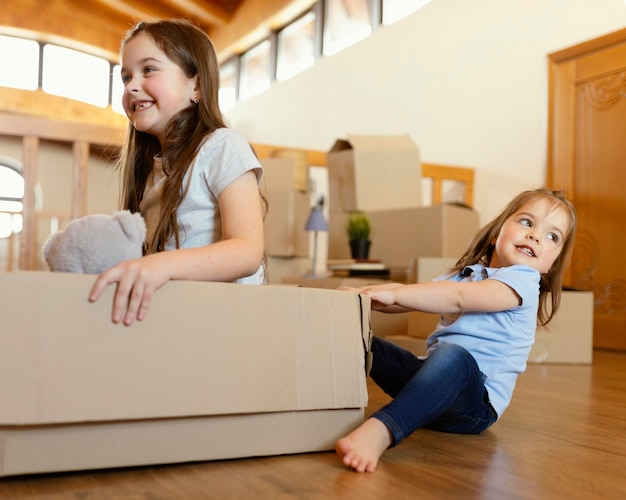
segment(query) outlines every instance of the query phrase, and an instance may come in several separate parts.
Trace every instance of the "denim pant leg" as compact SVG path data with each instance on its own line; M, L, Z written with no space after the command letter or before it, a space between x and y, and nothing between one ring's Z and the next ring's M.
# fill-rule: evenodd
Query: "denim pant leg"
M439 346L423 361L409 352L381 339L375 338L373 344L373 364L370 376L385 392L393 397L393 401L372 415L388 427L393 437L393 445L397 444L418 428L426 426L445 432L468 433L478 433L490 426L498 418L489 402L484 384L484 377L472 355L463 347L453 344L444 344Z

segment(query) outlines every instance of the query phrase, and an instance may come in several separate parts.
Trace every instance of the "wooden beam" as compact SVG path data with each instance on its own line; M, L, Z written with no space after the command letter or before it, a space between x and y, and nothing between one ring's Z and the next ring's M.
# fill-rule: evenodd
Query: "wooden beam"
M0 113L5 113L11 116L16 115L21 115L58 120L62 122L74 122L82 125L87 124L110 127L125 130L129 119L124 115L116 112L110 107L103 108L68 98L48 94L40 89L34 91L6 88L2 88L0 95ZM12 118L6 120L6 129L10 129Z
M15 136L36 136L43 139L69 142L82 141L101 146L121 146L124 138L124 128L74 122L68 122L54 119L0 112L0 135Z
M23 218L23 225L20 248L18 268L22 270L30 270L35 269L36 265L35 257L36 255L36 236L35 191L38 175L38 162L39 138L32 136L25 136L23 139L23 147L22 156L24 184L23 210L22 214Z
M89 151L89 143L82 141L73 142L72 190L72 196L71 215L72 219L82 217L87 214L87 191L88 173Z
M316 0L275 0L271 1L244 0L231 18L229 22L222 26L212 27L208 33L217 51L219 60L223 61L235 54L241 53L258 43L269 35L272 29L276 29L293 20L313 6Z
M303 152L307 153L307 161L308 165L319 166L326 166L326 152L317 150L311 150L303 148L263 144L254 143L252 146L258 158L269 158L273 156L272 153L279 150L291 150Z
M162 0L162 3L166 4L171 7L178 10L182 10L187 13L187 17L194 19L205 25L213 25L222 26L227 24L231 18L231 13L222 3L217 2L190 0Z

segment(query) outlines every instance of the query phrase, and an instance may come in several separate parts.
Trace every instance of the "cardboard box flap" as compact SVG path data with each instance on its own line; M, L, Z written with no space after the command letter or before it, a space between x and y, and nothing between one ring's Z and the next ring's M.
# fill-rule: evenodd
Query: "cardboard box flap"
M352 146L348 140L344 139L337 139L329 151L330 152L335 152L347 150L352 149Z
M94 276L30 271L5 273L0 278L0 301L3 305L3 325L0 334L0 425L43 424L289 411L328 408L363 408L366 404L364 340L370 333L359 294L342 291L265 285L259 286L201 282L169 282L154 295L147 319L127 327L110 322L113 287L109 287L97 303L89 303L86 298Z

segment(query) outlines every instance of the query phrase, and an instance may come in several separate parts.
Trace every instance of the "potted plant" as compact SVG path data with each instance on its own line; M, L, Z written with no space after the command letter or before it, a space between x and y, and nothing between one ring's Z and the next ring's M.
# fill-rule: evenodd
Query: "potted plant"
M356 211L350 213L347 221L346 228L350 245L352 258L355 259L367 259L369 255L370 239L371 226L369 218L364 212Z

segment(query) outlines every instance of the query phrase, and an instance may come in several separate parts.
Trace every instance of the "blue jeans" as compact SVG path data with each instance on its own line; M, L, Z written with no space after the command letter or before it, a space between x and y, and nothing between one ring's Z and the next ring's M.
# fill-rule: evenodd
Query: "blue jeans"
M372 345L373 361L370 376L383 391L393 398L390 403L371 415L385 424L391 432L394 446L399 443L419 427L427 427L444 432L471 434L478 434L493 424L499 418L490 403L484 383L484 376L472 355L464 348L455 344L442 344L425 359L421 359L410 352L384 339L374 337Z

